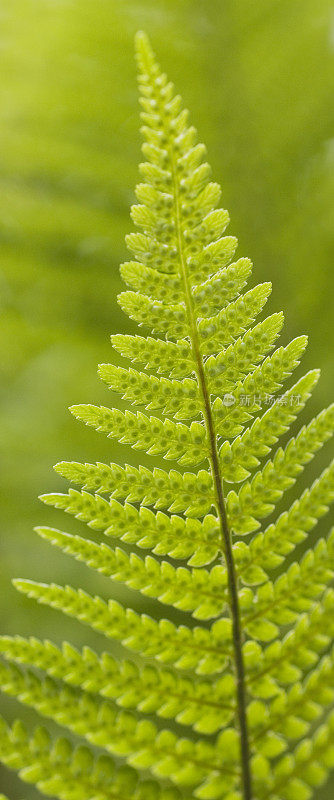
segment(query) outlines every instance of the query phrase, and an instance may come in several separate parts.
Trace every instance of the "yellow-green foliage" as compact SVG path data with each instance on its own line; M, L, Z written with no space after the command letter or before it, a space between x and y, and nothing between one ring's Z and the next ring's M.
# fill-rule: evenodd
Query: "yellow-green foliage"
M307 341L304 335L283 346L274 346L284 320L277 312L255 323L271 292L268 282L243 292L252 270L248 258L233 260L237 239L224 235L229 215L219 208L220 187L211 181L204 150L178 96L158 66L145 35L138 34L137 47L144 141L138 202L130 211L137 230L126 238L134 260L121 266L121 275L130 288L119 296L121 308L154 336L113 335L114 350L147 370L101 364L100 375L111 389L140 409L132 411L76 404L71 410L76 418L123 443L191 469L170 469L61 462L56 471L81 488L42 496L43 502L74 515L107 538L102 543L45 526L36 530L44 539L109 577L184 613L183 625L162 616L160 620L73 588L18 579L14 584L22 592L81 621L137 654L135 659L116 659L108 651L101 656L87 647L80 651L65 642L61 648L36 638L2 637L0 647L5 660L0 665L2 689L89 743L74 750L67 738L52 742L44 728L30 735L19 721L11 728L0 722L0 754L2 761L47 795L66 800L242 800L308 800L334 764L334 696L333 623L334 530L289 567L284 561L326 513L334 495L334 468L331 464L302 496L267 525L264 521L334 430L334 406L322 412L279 448L275 447L302 410L319 376L314 369L282 391L282 387L297 367ZM252 790L246 786L239 740L240 698L236 690L235 612L231 591L231 571L221 515L222 503L227 515L240 621ZM110 754L128 762L115 768ZM108 752L96 759L94 745ZM217 486L227 493L221 500Z

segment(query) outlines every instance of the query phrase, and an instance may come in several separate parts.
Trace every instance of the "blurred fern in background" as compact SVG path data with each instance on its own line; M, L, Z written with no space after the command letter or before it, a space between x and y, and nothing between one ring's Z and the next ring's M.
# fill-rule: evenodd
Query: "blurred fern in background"
M10 575L23 574L75 584L79 571L63 556L50 555L46 545L32 546L31 527L46 517L36 498L42 486L49 486L50 465L62 458L92 461L118 461L117 446L72 423L64 408L89 396L106 403L106 392L96 379L96 360L111 360L106 331L134 330L115 304L119 284L118 265L125 258L124 235L128 229L128 205L132 203L139 149L137 129L135 70L132 55L133 32L143 26L150 32L164 64L182 90L186 103L197 110L198 129L208 148L215 175L223 183L224 199L239 237L240 252L248 252L257 265L258 281L271 277L275 288L269 310L285 307L287 338L307 329L311 334L304 367L322 366L321 398L317 389L312 411L327 404L330 398L330 342L333 287L331 222L334 151L331 112L333 61L333 36L330 0L295 0L260 0L254 5L245 0L123 0L122 4L113 0L3 0L1 11L0 157L1 161L0 228L2 251L0 274L1 319L0 334L2 433L1 632L24 630L33 634L50 631L42 608L32 617L31 606L10 587ZM80 645L88 633L55 616L51 618L54 639L68 638ZM23 797L17 780L1 771L0 788L15 797ZM87 572L86 588L108 593L106 578L98 581ZM63 480L53 477L53 487L63 489ZM73 520L71 531L77 532L80 525ZM332 796L330 787L318 799ZM308 468L308 484L316 474Z

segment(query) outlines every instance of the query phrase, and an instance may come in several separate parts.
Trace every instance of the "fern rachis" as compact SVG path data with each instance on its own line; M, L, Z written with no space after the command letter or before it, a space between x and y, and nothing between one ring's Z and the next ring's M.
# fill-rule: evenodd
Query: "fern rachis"
M119 296L121 307L134 321L151 328L152 336L112 335L115 352L139 365L140 369L100 364L101 379L140 410L124 411L89 405L71 407L74 416L114 439L180 464L170 469L61 462L56 471L80 488L42 496L43 501L77 517L107 538L104 543L44 526L36 530L45 540L105 575L184 613L185 624L177 625L167 617L159 620L69 586L48 585L21 579L14 582L20 591L81 621L137 654L136 659L116 660L108 651L101 656L86 646L81 652L65 642L62 647L33 638L1 637L0 648L5 660L0 666L3 690L88 742L74 751L68 740L61 738L51 746L47 731L39 728L31 737L19 721L11 728L0 722L0 758L46 794L65 800L131 800L307 800L334 763L334 698L333 621L334 531L273 580L271 574L317 524L334 498L333 464L274 521L263 522L333 431L334 407L323 411L283 447L275 446L303 409L320 375L313 369L281 394L282 386L296 368L307 341L303 335L284 347L275 345L284 321L280 313L258 321L271 290L268 283L244 291L252 266L246 257L233 261L237 239L223 235L229 220L227 212L217 208L221 188L211 181L205 153L174 89L157 65L145 35L137 35L137 49L144 135L142 178L131 214L138 231L126 237L134 260L122 265L121 275L130 288ZM108 753L96 759L92 749L96 744ZM129 764L115 769L111 754ZM151 778L141 777L141 771L153 773Z

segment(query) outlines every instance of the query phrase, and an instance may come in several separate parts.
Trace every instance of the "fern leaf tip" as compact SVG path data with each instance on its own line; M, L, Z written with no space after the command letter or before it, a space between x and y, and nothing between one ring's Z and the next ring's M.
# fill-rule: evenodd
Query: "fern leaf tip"
M13 580L12 578L12 583L15 589L20 592L27 594L34 585L36 583L33 581L28 579L18 578L14 578Z
M134 38L135 45L136 49L140 49L149 45L149 40L148 36L145 31L141 30L136 31Z
M36 533L42 538L46 539L50 539L52 534L57 535L55 534L60 534L61 532L48 526L35 526L33 530ZM63 533L65 538L68 534Z
M55 472L63 477L67 477L64 474L64 472L68 466L68 462L64 461L63 461L55 463L53 467L53 468Z
M134 40L135 46L135 53L137 64L139 69L145 72L149 71L155 63L155 57L150 42L148 35L144 31L140 30L136 32Z

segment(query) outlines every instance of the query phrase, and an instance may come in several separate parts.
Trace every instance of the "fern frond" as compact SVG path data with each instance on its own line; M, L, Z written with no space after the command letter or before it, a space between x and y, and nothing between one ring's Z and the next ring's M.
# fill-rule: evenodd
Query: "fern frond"
M195 519L187 519L174 515L170 517L162 512L155 513L144 507L139 510L129 504L122 505L116 500L107 501L99 495L95 495L70 489L68 494L48 494L40 497L47 504L63 510L86 522L94 529L103 530L106 535L121 539L125 542L135 544L141 548L151 548L154 553L161 555L167 554L178 560L192 557L188 563L198 566L212 561L217 555L219 548L219 526L217 518L211 514L206 515L202 521Z
M224 667L231 652L231 621L226 618L219 619L208 629L197 627L193 629L183 625L177 626L169 620L161 619L159 623L147 615L141 615L113 600L107 603L98 596L92 597L81 589L76 590L69 586L63 587L53 584L45 584L16 578L14 584L19 591L33 598L83 622L109 638L115 638L128 648L147 656L154 656L161 662L174 664L181 669L193 669L199 674L212 674L219 671Z
M300 739L306 735L315 721L321 717L325 709L333 705L334 697L334 654L333 649L330 654L322 659L315 669L310 673L304 683L295 683L287 694L283 693L275 697L271 703L258 702L250 707L253 711L252 735L256 747L268 748L268 741L273 730L278 734L282 750L287 749L287 741ZM267 750L266 754L269 758L272 754ZM278 754L272 751L273 758ZM252 722L252 716L250 712L250 722Z
M142 405L149 409L162 409L164 413L169 414L177 419L190 419L199 415L201 408L201 401L197 383L194 379L186 378L181 381L167 379L145 374L132 369L125 369L108 364L100 364L99 369L100 377L107 383L110 389L121 394L123 399L129 400L134 405Z
M199 422L192 422L189 427L181 423L176 423L169 419L163 421L155 417L148 417L140 412L135 413L90 405L77 405L69 408L73 415L79 420L99 431L106 433L111 438L116 438L122 443L129 444L135 449L145 450L148 454L155 455L162 454L167 460L177 460L180 464L189 465L195 465L207 458L208 450L205 440L205 427Z
M73 483L81 485L83 489L91 490L101 493L110 493L113 498L134 502L138 502L145 507L151 505L155 508L164 508L172 512L184 512L185 516L200 517L205 515L214 503L214 494L212 477L209 471L201 470L196 474L189 472L182 473L172 470L168 473L161 469L155 468L151 470L142 466L138 469L131 465L126 465L122 467L117 464L81 464L77 462L63 462L54 465L55 470L61 475Z
M247 279L251 271L251 263L249 259L245 258L241 259L220 270L210 278L194 287L192 292L198 316L207 317L220 311L222 307L236 298L241 290L246 285Z
M120 334L111 335L111 339L114 349L124 357L129 359L134 362L141 363L146 369L155 370L158 374L167 373L173 378L183 378L193 373L194 369L194 362L189 342L185 339L177 342L167 341L150 337L144 338L144 337Z
M227 674L212 682L178 674L162 666L158 668L152 665L139 668L135 663L124 659L118 663L109 652L99 656L87 646L80 652L65 641L61 650L48 640L42 642L34 638L11 637L5 636L0 638L0 651L7 660L39 668L52 677L59 679L72 686L76 686L114 700L120 707L134 709L146 714L156 713L163 718L175 718L179 724L190 726L202 734L213 734L230 722L235 711L234 696L234 680L232 674Z
M11 728L7 727L4 721L0 718L0 749L1 759L9 768L17 770L21 779L27 783L35 784L41 793L59 798L59 800L80 800L92 798L99 800L146 800L158 798L162 800L179 800L179 793L159 788L158 784L151 782L138 782L135 769L120 767L117 771L111 758L103 755L95 759L89 748L81 746L75 749L67 739L59 738L53 742L45 728L36 728L31 738L20 720L15 722Z
M276 313L257 324L254 328L247 331L244 336L239 338L217 356L210 356L205 362L204 367L208 382L209 389L216 394L222 392L232 391L236 382L242 374L247 374L258 362L262 361L267 352L271 350L283 325L283 314Z
M271 283L264 283L250 290L244 295L229 305L215 316L200 321L198 327L202 342L201 348L203 355L210 355L218 352L223 348L229 345L252 324L256 317L262 310L268 299L271 289Z
M252 263L245 257L234 260L238 240L225 234L229 212L219 208L220 187L212 181L206 154L179 96L158 66L146 37L139 33L136 41L144 139L141 178L131 216L136 229L126 239L132 258L120 266L127 288L118 299L126 314L152 333L147 336L113 334L112 344L117 353L140 367L100 364L99 374L111 389L133 405L156 411L157 416L90 405L72 405L71 412L78 420L125 445L179 463L179 469L111 464L60 462L55 470L80 488L41 496L44 502L70 514L109 537L109 544L44 526L36 529L40 536L88 566L146 596L182 612L184 624L139 613L111 598L105 599L71 587L19 579L14 584L23 594L75 618L136 654L134 661L106 653L22 637L0 638L2 690L79 736L133 765L115 770L109 756L95 760L89 748L74 749L65 739L53 745L43 731L30 737L18 722L11 731L0 724L0 757L41 791L64 800L239 800L307 800L334 763L333 715L316 731L315 726L334 701L333 635L334 631L334 529L278 576L270 575L313 529L334 499L334 464L330 464L315 482L265 527L261 525L333 432L333 405L316 416L282 446L278 443L304 408L320 375L315 369L282 388L298 366L308 339L304 335L276 346L284 322L281 312L259 319L272 289L270 282L246 289ZM154 774L154 781L140 781L134 767ZM154 552L142 558L136 548ZM197 472L180 469L201 465Z
M147 267L140 263L133 261L121 265L120 270L121 275L124 281L138 292L145 291L150 295L163 302L167 300L172 303L177 303L183 299L182 286L178 276L159 273L154 269ZM137 213L131 215L134 222L139 216L139 209L143 210L145 206L137 207L132 208L137 209ZM145 209L145 215L149 211Z
M159 511L156 515L148 509L142 508L139 512L130 504L122 505L115 500L107 501L99 495L93 496L89 493L70 489L68 494L51 494L40 496L45 503L64 510L80 519L96 530L103 530L106 535L131 543L160 555L168 554L175 559L188 559L190 566L202 566L213 561L219 550L219 528L217 518L209 513L201 522L191 519L185 520L176 515L169 517ZM276 567L293 548L305 538L306 534L327 511L334 497L333 478L333 464L316 481L310 490L305 490L300 500L295 501L290 510L281 515L276 523L272 523L264 532L258 533L246 548L237 542L234 548L236 562L239 573L245 582L254 582L255 571ZM258 526L257 521L247 515L248 530ZM270 500L270 489L266 490L255 479L255 488L267 493ZM236 528L241 519L229 512ZM233 506L229 494L230 509ZM232 499L236 498L233 492Z
M102 364L99 368L100 377L105 381L112 390L121 394L123 398L135 405L143 405L148 409L163 409L164 413L174 416L178 419L188 419L196 417L201 412L201 398L197 382L193 379L187 378L181 381L158 378L153 375L149 376L132 369L125 369L109 364ZM214 393L232 390L237 380L242 372L246 373L255 364L263 359L267 351L271 349L283 323L282 315L276 314L259 324L241 339L232 344L219 357L210 357L205 365L209 388Z
M199 786L210 778L212 773L222 774L224 782L232 788L236 780L235 769L238 758L237 732L230 729L222 732L213 745L207 740L199 739L195 742L186 738L178 739L177 735L163 729L159 731L154 723L148 720L138 721L132 713L125 711L118 711L109 703L70 686L60 688L51 678L42 680L31 673L25 673L17 667L10 665L0 669L3 691L8 694L15 695L23 703L32 707L44 716L53 719L62 726L86 739L89 743L96 745L115 755L126 756L129 763L140 770L149 768L157 777L164 777L167 765L169 778L179 786Z
M276 522L269 525L264 532L257 533L252 540L246 553L245 548L239 550L239 569L243 572L245 564L246 569L254 565L266 569L272 569L281 564L285 556L292 552L295 547L304 540L307 535L316 525L319 519L328 512L330 504L334 501L334 465L331 464L312 485L310 489L306 489L299 500L295 501L288 511L282 513ZM247 575L243 576L247 581Z
M303 674L309 671L318 661L321 654L329 647L334 635L334 594L332 589L326 591L321 599L321 603L314 606L310 612L302 614L291 631L282 639L277 639L263 649L259 643L250 640L244 644L244 654L248 677L248 689L252 696L262 698L272 697L279 693L278 684L285 686L300 680Z
M257 417L251 426L246 429L242 435L234 439L232 445L225 440L220 449L220 460L224 470L224 480L228 482L240 482L249 476L251 470L257 467L261 458L268 454L280 436L286 432L291 424L302 410L310 396L311 392L319 377L319 372L314 370L303 377L289 390L271 404L272 395L268 395L269 407L261 417Z
M272 776L267 772L265 781L258 780L255 785L259 797L265 800L278 797L287 800L297 798L301 800L308 800L313 794L313 790L323 784L327 778L329 769L334 766L334 715L332 711L325 721L314 733L312 739L305 739L298 746L292 755L286 755L275 765Z
M212 407L217 433L227 439L237 437L243 429L243 423L252 418L263 405L266 394L273 395L281 388L282 384L298 365L300 356L306 345L306 337L299 337L284 348L278 348L273 354L265 359L262 364L236 385L233 395L234 400L232 410L226 402L217 398ZM250 404L247 408L247 415L242 404L243 397L250 398Z
M114 550L103 544L98 544L86 538L76 536L51 528L40 527L35 529L40 536L86 564L116 581L124 583L130 588L137 590L150 597L158 599L162 603L173 606L184 611L191 611L196 619L209 619L220 615L227 601L227 571L222 565L217 565L209 571L202 569L189 570L183 567L176 568L168 561L161 562L149 555L144 560L134 553L130 555L118 547Z
M324 411L307 426L303 427L296 438L292 438L284 449L280 448L276 452L273 460L267 462L262 470L256 473L251 482L245 482L238 493L232 492L227 496L227 507L233 521L233 529L240 535L251 531L248 520L250 516L258 520L265 517L273 511L276 502L282 497L283 493L295 483L297 477L302 471L305 464L309 463L316 453L333 434L334 426L334 405Z
M119 303L122 309L129 317L140 325L146 325L154 332L162 333L177 339L187 336L188 328L184 306L181 304L166 304L161 301L150 298L137 292L128 291L122 293L119 297Z
M184 512L186 516L203 516L215 502L211 472L201 470L196 474L189 472L182 474L173 469L168 473L156 467L153 471L143 467L137 469L130 465L121 466L117 464L106 465L98 463L85 465L74 462L61 462L55 466L57 472L72 482L80 484L86 489L102 493L109 492L117 499L126 499L130 502L139 502L143 505L152 505L157 508L166 508L170 511ZM249 474L243 465L247 465L248 470L258 465L260 457L268 454L270 448L287 429L303 408L319 376L319 370L313 370L301 379L277 401L238 438L231 445L226 441L221 450L221 458L224 463L225 479L234 481L241 472L244 479ZM237 524L233 517L233 528Z
M318 597L333 578L334 560L334 529L326 540L319 540L314 550L307 550L300 563L293 563L286 572L279 577L274 583L267 581L258 589L255 596L251 589L244 590L242 598L244 626L251 636L262 641L269 641L278 634L278 626L291 624L298 617L298 613L306 610L312 606L314 599Z

